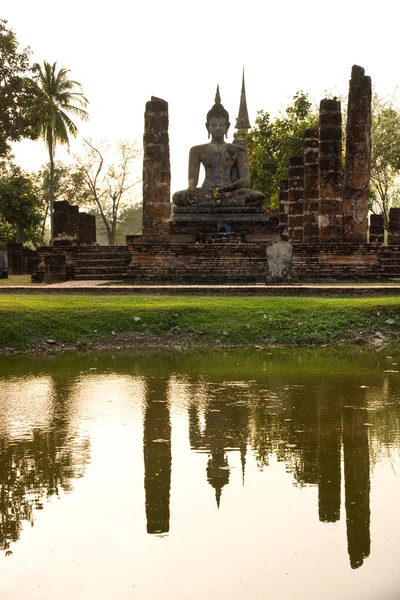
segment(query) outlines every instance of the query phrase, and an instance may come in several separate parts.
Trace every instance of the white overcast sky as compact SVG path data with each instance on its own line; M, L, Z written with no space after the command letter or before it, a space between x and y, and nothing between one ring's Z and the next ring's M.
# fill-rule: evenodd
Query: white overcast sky
M205 117L214 100L216 85L220 85L222 102L230 114L231 128L228 136L232 139L240 98L242 67L245 67L247 99L250 119L253 123L258 109L263 109L275 115L299 89L308 92L314 101L319 101L327 90L347 95L351 66L357 64L363 66L381 95L393 95L400 81L398 0L337 0L331 3L320 0L241 0L147 0L102 2L98 0L71 0L67 3L47 0L3 0L0 15L15 32L22 48L29 45L35 61L57 61L58 65L70 69L72 78L80 82L89 101L90 122L78 126L81 133L94 139L142 139L145 104L153 94L169 102L172 191L187 187L187 160L189 147L207 141ZM48 160L43 143L24 142L13 148L18 162L29 170L37 168Z

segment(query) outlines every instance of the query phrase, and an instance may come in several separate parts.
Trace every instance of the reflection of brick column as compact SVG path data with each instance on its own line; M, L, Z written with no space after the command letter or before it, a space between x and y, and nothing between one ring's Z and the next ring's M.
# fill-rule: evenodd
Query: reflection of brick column
M369 242L373 242L382 243L384 242L384 219L383 215L371 214L370 218L369 237Z
M292 157L289 159L288 178L288 229L289 241L294 242L303 242L303 184L304 178L303 157Z
M305 142L304 157L304 234L303 241L306 243L315 243L319 241L318 228L318 155L319 133L317 128L310 128L305 131L304 138Z
M348 550L351 568L355 569L361 566L370 553L370 473L369 452L368 431L365 425L368 420L368 414L365 408L365 395L356 389L351 401L354 406L345 407L343 415L343 451L345 486L345 502Z
M342 137L341 126L341 105L340 101L329 99L323 99L320 104L319 172L319 200L318 209L319 239L323 242L342 242L343 210L342 189L341 150Z
M318 412L318 494L319 520L325 522L334 522L340 520L341 478L341 413L339 409L337 395L337 390L334 386L330 387L324 385L320 389Z
M389 213L389 227L388 240L388 244L393 245L400 245L400 208L390 208Z
M284 180L281 180L279 186L279 218L280 238L285 241L288 241L288 179Z
M372 94L370 77L366 76L364 69L358 66L353 66L351 76L348 103L346 138L346 155L345 176L343 198L343 225L345 242L363 243L367 242L369 189L370 183L371 153L371 102Z
M146 102L145 123L145 128L143 141L144 145L143 172L143 242L155 242L168 241L169 233L170 207L170 161L168 127L168 103L158 98L152 97L150 102Z

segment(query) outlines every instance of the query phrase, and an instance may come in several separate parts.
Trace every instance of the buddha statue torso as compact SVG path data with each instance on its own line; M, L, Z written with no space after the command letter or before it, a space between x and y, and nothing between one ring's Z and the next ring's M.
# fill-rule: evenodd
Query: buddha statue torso
M246 149L242 146L229 143L224 141L229 125L229 115L220 102L219 91L217 88L216 102L208 114L206 126L211 137L211 143L191 147L189 158L189 189L176 192L173 196L173 203L177 206L184 206L200 204L204 206L261 206L266 198L262 193L248 189L250 184L248 158ZM201 163L205 170L205 178L201 188L197 187Z

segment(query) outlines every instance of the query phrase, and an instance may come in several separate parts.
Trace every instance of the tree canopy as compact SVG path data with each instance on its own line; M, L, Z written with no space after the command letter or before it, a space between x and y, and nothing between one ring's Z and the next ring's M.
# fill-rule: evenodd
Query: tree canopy
M30 64L30 49L18 50L18 43L15 33L7 27L7 21L0 19L0 145L0 157L6 156L10 151L10 142L19 141L23 138L36 138L38 134L36 126L35 112L34 108L36 100L36 85L32 77L32 72Z
M37 194L31 178L18 167L13 164L7 168L3 168L0 174L0 215L3 222L2 231L13 237L15 242L36 242L40 237L40 224L42 219L42 215L41 211L42 207L40 199Z
M390 207L399 205L400 201L400 110L394 103L392 99L384 100L374 93L372 103L372 143L371 166L371 210L384 216L385 227L387 227Z
M279 198L279 182L287 177L288 160L292 156L302 156L304 149L304 133L307 128L318 125L318 115L316 109L312 105L307 94L301 91L295 94L292 103L273 120L267 111L259 111L254 126L250 132L248 138L249 143L248 148L250 169L251 187L266 194L268 206L272 208L277 207Z
M69 146L69 135L76 137L78 131L76 126L68 114L71 114L83 120L88 120L88 113L83 109L87 106L88 101L82 92L80 83L69 78L70 70L63 68L57 69L57 62L51 64L45 60L43 65L35 64L36 80L40 91L38 96L37 113L40 134L47 146L49 154L50 171L49 186L49 200L51 228L51 240L53 236L53 209L55 196L54 179L54 161L56 142Z
M115 151L105 142L96 144L86 140L86 152L82 155L77 157L77 166L73 176L82 182L82 190L84 197L78 202L85 207L92 207L95 212L99 214L107 234L108 243L113 246L116 242L117 227L123 213L132 205L134 196L134 187L141 180L133 173L133 162L139 155L139 151L135 143L124 140L118 141Z

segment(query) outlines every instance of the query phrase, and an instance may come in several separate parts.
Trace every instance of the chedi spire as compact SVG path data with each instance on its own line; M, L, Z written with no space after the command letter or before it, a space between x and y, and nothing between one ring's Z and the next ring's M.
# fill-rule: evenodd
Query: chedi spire
M239 111L237 119L235 128L239 130L239 132L247 133L251 126L249 121L247 105L246 97L245 84L244 71L243 67L242 84L241 95L240 100Z

